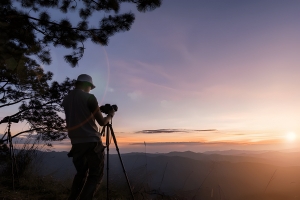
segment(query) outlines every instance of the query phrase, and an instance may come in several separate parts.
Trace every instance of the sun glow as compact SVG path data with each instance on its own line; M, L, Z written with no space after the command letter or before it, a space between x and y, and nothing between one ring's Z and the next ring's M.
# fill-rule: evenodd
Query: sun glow
M289 141L294 141L296 138L296 134L293 132L288 132L286 135L286 139Z

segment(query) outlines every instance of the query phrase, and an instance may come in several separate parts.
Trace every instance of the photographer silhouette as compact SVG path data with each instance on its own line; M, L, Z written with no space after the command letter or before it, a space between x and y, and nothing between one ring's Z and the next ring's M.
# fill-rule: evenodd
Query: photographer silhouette
M103 117L98 104L97 100L93 94L89 94L90 90L95 88L91 76L84 74L78 76L75 86L75 89L71 91L64 99L62 105L64 108L66 118L66 122L68 131L68 135L71 141L72 148L68 155L69 157L73 157L73 163L77 172L74 178L71 190L71 193L68 199L73 200L81 199L82 200L92 200L93 197L98 188L103 176L105 148L101 140L101 133L98 132L98 128L95 122L96 120L100 126L105 126L112 119L115 113L114 108L106 112L107 116Z

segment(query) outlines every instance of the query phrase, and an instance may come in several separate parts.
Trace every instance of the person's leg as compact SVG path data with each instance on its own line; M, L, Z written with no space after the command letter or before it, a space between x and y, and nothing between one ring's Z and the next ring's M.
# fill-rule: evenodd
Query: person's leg
M87 160L89 171L87 179L84 187L81 193L80 198L82 200L91 200L98 189L100 185L103 176L104 164L104 160L105 156L104 149L102 143L98 143L96 147L92 149L88 155Z
M72 184L71 193L68 199L69 200L74 200L78 199L78 198L86 180L88 170L88 166L86 154L87 150L86 145L82 144L76 144L72 146L72 151L73 163L75 167L77 172L75 176Z

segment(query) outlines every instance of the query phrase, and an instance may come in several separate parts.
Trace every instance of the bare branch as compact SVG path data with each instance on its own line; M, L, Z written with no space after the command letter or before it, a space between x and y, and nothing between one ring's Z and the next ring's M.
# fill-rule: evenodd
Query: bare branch
M5 92L4 90L2 98L0 100L4 99L6 94L6 90Z
M9 81L3 81L4 82L7 82L0 88L0 90L3 89L9 83ZM2 82L2 81L1 81Z
M0 108L8 106L13 105L25 100L32 99L30 98L24 98L22 99L21 99L15 102L6 104L0 106Z
M34 131L41 130L44 128L33 128L35 129L31 129L17 133L16 135L12 136L12 138L14 138L24 133L33 132Z

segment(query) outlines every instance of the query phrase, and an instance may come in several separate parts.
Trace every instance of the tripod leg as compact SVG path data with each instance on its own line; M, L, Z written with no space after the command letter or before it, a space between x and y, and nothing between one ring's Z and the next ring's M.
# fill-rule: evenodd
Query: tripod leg
M12 153L14 168L14 172L16 180L17 185L19 185L19 175L17 162L14 151L13 144L12 147Z
M14 160L12 154L13 152L11 144L9 144L10 153L11 161L11 168L12 178L13 186L13 190L15 190L15 184L14 169Z
M132 198L134 200L134 197L130 184L125 168L121 157L117 143L117 142L113 129L111 124L109 124L109 128L110 128L111 135L114 141L116 149L118 153L119 158L122 166L123 171L127 181L128 186L130 190Z
M13 190L15 190L15 176L16 174L17 182L18 183L19 183L18 172L17 164L16 162L16 158L14 152L12 141L12 139L10 131L10 126L9 124L9 129L7 133L7 136L9 144L9 148L11 160L11 168L12 176L13 186Z
M106 162L107 166L106 165L107 169L107 189L106 187L107 191L107 200L109 200L109 144L110 146L109 141L110 143L109 138L110 136L108 127L106 125L103 129L106 127L106 140L107 156L107 164ZM105 134L105 131L104 132Z

